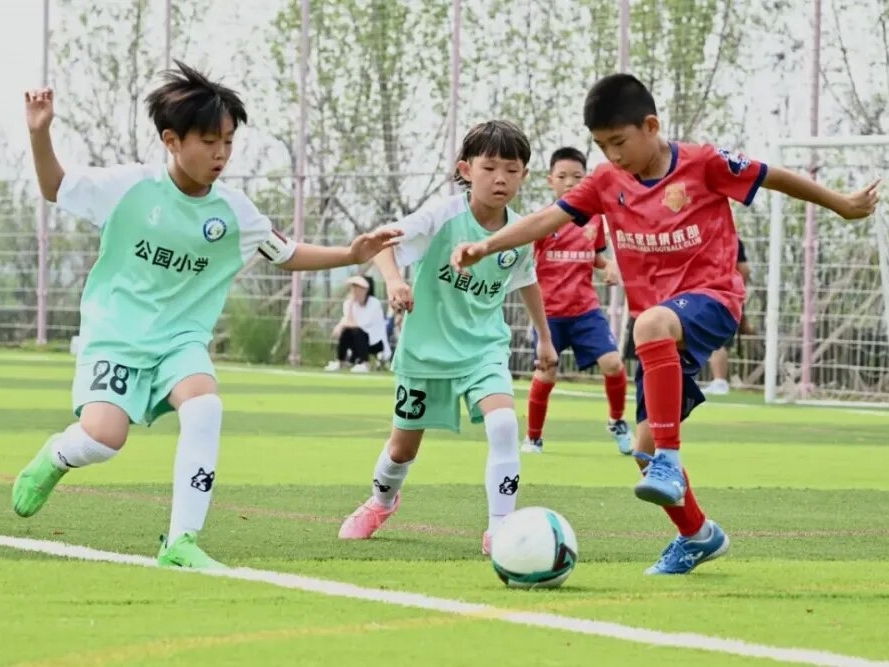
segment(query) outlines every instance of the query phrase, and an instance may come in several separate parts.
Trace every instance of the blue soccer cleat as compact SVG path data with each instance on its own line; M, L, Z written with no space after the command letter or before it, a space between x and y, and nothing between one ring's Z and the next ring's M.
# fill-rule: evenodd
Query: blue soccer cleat
M711 528L711 533L708 538L700 540L693 540L680 536L674 539L666 548L657 562L646 570L644 574L657 575L688 574L701 563L718 558L728 551L730 544L729 538L719 525L709 519L706 524Z
M632 454L634 445L633 440L633 435L627 423L624 419L613 420L608 419L607 429L614 439L621 454L626 455Z
M649 463L645 470L643 479L637 483L634 489L635 494L639 499L662 506L676 505L682 501L687 489L686 479L682 469L672 464L665 455L659 454L653 457L642 452L634 452L634 456Z

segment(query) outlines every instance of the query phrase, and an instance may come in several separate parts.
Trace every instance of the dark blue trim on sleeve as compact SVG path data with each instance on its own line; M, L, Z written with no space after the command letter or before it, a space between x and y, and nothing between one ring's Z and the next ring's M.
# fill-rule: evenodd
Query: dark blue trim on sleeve
M760 171L756 179L752 185L743 203L745 206L749 206L753 203L754 198L765 179L768 172L768 166L764 163L760 163Z
M562 210L572 216L574 224L575 224L581 227L585 226L589 221L592 216L572 207L562 199L559 199L556 203Z

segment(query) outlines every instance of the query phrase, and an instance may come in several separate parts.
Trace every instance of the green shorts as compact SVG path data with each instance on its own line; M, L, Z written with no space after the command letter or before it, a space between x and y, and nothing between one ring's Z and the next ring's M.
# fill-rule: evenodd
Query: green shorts
M153 368L135 368L129 365L126 359L110 356L103 358L99 350L91 360L77 364L72 393L74 414L79 417L84 405L96 402L106 402L117 406L123 410L134 425L146 422L150 424L163 414L174 410L166 400L172 389L182 380L192 375L205 374L215 378L215 371L206 346L199 343L190 343L171 351Z
M403 430L445 429L460 433L460 398L465 401L472 423L481 423L484 417L478 407L479 400L491 395L498 394L513 395L512 377L506 364L496 363L482 366L467 376L456 378L414 378L396 375L396 392L393 425Z

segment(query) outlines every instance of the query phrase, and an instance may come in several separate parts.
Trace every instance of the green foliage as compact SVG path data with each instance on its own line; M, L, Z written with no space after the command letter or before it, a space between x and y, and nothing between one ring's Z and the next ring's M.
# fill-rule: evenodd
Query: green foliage
M736 82L720 88L720 74L741 65L740 41L745 34L744 16L749 10L749 0L639 0L631 5L632 36L631 57L633 69L652 90L659 105L665 132L668 137L680 140L701 140L700 133L723 135L732 119L727 104L730 95L737 93Z
M227 305L225 319L229 351L231 355L251 363L267 364L285 362L288 351L285 342L288 329L282 326L282 319L264 312L255 302L240 296L230 299Z

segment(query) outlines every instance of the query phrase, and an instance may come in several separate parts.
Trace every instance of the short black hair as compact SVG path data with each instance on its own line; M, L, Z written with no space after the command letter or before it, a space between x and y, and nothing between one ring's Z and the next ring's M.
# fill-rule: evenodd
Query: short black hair
M149 116L154 123L159 136L168 128L183 139L192 129L202 133L219 133L225 115L230 115L236 129L241 124L247 124L247 114L242 100L235 91L217 82L212 81L204 74L175 59L176 68L163 71L160 75L163 83L145 97L145 102Z
M559 148L553 152L550 158L549 169L552 170L559 161L569 160L579 163L585 171L587 167L587 158L579 149L567 146Z
M656 116L657 112L654 98L645 85L634 76L627 74L613 74L598 80L589 90L584 105L584 124L591 131L605 129L612 129L628 125L641 127L645 118L650 115Z
M500 120L492 120L475 125L464 137L458 157L458 161L469 161L477 157L495 157L507 160L520 160L525 167L529 164L531 156L531 148L529 139L519 127L510 121ZM459 175L459 170L455 169L454 180L465 186L470 185Z

